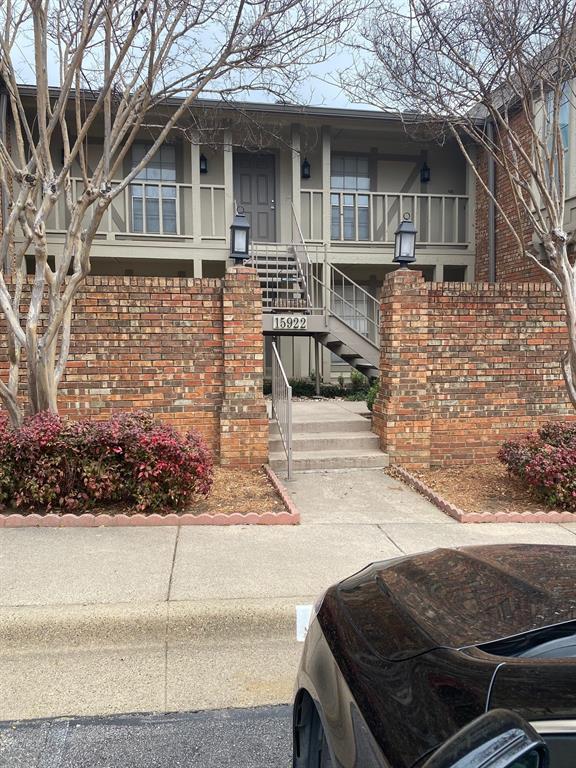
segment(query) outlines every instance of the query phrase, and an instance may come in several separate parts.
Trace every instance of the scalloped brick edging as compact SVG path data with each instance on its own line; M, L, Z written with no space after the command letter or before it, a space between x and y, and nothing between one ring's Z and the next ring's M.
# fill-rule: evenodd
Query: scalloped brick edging
M499 512L495 513L483 512L466 512L442 497L425 483L413 475L408 470L398 465L393 466L394 474L425 497L441 510L459 522L464 523L558 523L576 522L576 517L573 513L556 511L544 512Z
M145 515L140 513L132 515L123 514L113 515L105 513L86 513L78 515L68 513L61 515L50 513L44 515L33 513L26 515L15 513L0 515L0 528L43 527L88 527L169 526L209 525L216 526L245 525L294 525L300 523L300 514L289 497L285 488L268 464L263 467L269 480L279 495L285 508L284 512L270 512L262 514L252 513L212 514L204 513L197 515L187 513L179 515L174 513L163 515L155 514Z

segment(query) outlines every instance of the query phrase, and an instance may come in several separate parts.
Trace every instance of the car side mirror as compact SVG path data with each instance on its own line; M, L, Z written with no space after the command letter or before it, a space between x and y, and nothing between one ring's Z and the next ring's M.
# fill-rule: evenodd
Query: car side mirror
M492 710L473 721L447 741L424 764L421 768L548 768L549 762L547 746L537 732L517 714L506 710Z

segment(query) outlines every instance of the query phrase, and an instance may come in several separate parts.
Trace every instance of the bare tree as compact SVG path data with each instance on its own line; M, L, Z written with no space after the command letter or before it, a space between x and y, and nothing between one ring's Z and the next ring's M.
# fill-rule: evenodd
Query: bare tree
M0 397L14 425L20 423L24 410L18 396L20 374L27 365L28 411L57 410L57 391L69 354L73 302L90 270L90 249L106 210L152 159L171 132L195 125L193 114L199 96L213 95L229 100L250 92L265 91L287 99L313 63L324 60L357 18L360 0L0 0L0 83L7 96L15 146L10 148L7 135L0 135L0 181L7 211L0 241L0 306L5 318L8 337L9 369L7 382L0 381ZM65 200L67 223L62 255L53 269L48 262L47 220L60 200ZM32 66L36 85L34 106L31 111L17 73L26 48L33 50ZM144 127L154 139L141 161L122 177L123 159ZM102 152L93 171L87 161L87 139L96 125L103 126ZM26 313L21 311L26 254L34 255L34 279ZM71 179L72 166L81 168L81 193L73 194ZM63 146L62 162L55 162L56 148ZM13 264L13 277L6 279L7 264Z
M569 253L571 235L565 231L568 131L567 110L575 106L573 79L576 74L576 24L574 0L406 0L400 7L392 0L380 0L378 9L363 31L367 54L356 76L346 79L345 86L358 100L401 113L409 131L423 125L437 132L437 138L453 136L473 170L481 188L492 199L498 214L512 233L522 257L532 260L561 291L566 311L569 341L561 363L570 399L576 408L576 268ZM492 162L504 187L510 190L512 205L504 205L489 187L482 165L475 157L476 149Z

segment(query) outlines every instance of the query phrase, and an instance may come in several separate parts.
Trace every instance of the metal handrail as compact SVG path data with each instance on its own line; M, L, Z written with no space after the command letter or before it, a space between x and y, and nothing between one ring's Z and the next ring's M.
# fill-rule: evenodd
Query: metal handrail
M253 243L252 255L249 263L257 269L264 283L269 279L276 293L275 297L266 296L262 299L264 312L280 310L285 311L305 311L311 315L322 314L331 314L372 343L378 345L380 308L378 300L362 287L357 284L333 264L324 264L324 271L330 269L330 277L326 278L321 277L318 268L320 264L311 262L307 247L306 252L308 260L304 265L297 262L294 243ZM276 252L284 253L290 249L293 253L299 277L301 267L305 267L308 275L303 296L302 303L291 303L290 297L294 289L277 285L274 262ZM362 299L359 307L357 297ZM361 305L367 307L365 312ZM347 310L345 315L342 309Z
M291 481L292 475L292 390L280 358L276 344L272 342L272 415L276 421L287 460L287 478Z
M323 311L320 306L315 306L314 301L310 295L310 274L305 282L303 278L302 263L297 257L295 243L282 243L252 242L251 254L250 259L246 262L247 266L252 266L258 271L263 289L263 311L267 312L282 309L305 311L308 315ZM291 274L290 280L287 273L282 273L281 267L284 260Z
M351 311L350 315L352 322L345 316L332 309L330 314L349 327L361 336L369 341L374 345L378 345L379 321L379 317L374 319L365 313L358 310L356 306L342 297L338 292L331 288L328 288L331 298L337 298L344 307L350 308ZM366 330L362 330L363 322L366 326Z
M368 292L353 281L333 264L330 265L331 276L330 285L325 285L325 279L321 280L314 273L308 251L293 203L291 203L294 224L305 258L306 265L313 282L318 282L320 289L320 295L322 295L322 289L326 287L331 297L331 312L341 320L362 335L374 343L378 337L380 305L378 301ZM332 299L335 295L342 304L352 308L352 316L367 323L367 328L373 327L373 333L363 333L361 329L348 322L342 317L336 314ZM367 306L373 306L373 314L364 313L358 309L355 300L357 293L364 294ZM351 302L344 297L344 285L352 289L354 300ZM339 275L339 281L342 285L342 293L337 292L335 284L335 275ZM312 305L308 291L308 300L311 307Z
M310 279L312 272L312 266L302 232L296 214L293 201L291 201L291 206L293 221L295 225L298 236L298 243L294 242L293 245L294 253L299 271L303 284L306 296L308 307L311 308L313 304L309 289ZM296 248L296 246L302 249L304 259L305 269L304 269Z
M380 307L377 299L349 278L331 263L332 277L328 285L315 274L312 275L313 294L324 297L324 308L331 314L364 338L377 345L380 326ZM358 308L354 300L357 292L366 297L366 303L368 307L372 307L372 312L365 312ZM342 306L351 309L350 315L356 322L352 322L336 310L336 299ZM347 285L352 289L353 301L349 301L345 296L344 286ZM340 277L342 291L338 290L334 280L335 275ZM367 331L362 330L362 324L366 324Z

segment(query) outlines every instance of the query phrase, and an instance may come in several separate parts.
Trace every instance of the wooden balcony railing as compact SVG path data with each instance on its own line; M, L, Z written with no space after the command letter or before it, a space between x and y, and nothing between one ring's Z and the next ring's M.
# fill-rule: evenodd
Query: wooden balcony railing
M225 189L224 185L200 185L200 222L193 223L193 189L191 184L160 181L142 181L138 180L127 187L113 202L106 212L99 230L112 239L118 239L160 236L166 238L187 239L199 234L204 239L226 240ZM48 221L48 231L65 232L70 218L64 200L60 198ZM77 199L83 190L83 180L74 177L71 181L73 199Z
M417 241L420 245L466 247L470 241L468 214L469 198L464 195L330 191L330 232L325 233L324 212L325 190L301 190L301 227L304 240L310 242L322 242L326 239L339 243L360 244L393 244L395 232L405 213L409 213L418 228ZM147 238L182 239L226 240L226 189L224 185L200 185L199 201L195 204L193 186L188 183L146 180L133 182L117 197L104 215L100 230L109 239ZM48 231L64 232L70 222L64 199L60 199L48 221ZM74 177L71 181L73 198L77 198L83 190L83 180ZM195 209L200 220L193 221Z
M366 192L330 190L330 238L331 242L393 244L394 234L400 223L404 214L409 213L418 230L417 239L418 244L435 246L456 245L467 246L470 241L468 214L469 199L466 195ZM304 237L308 241L321 241L325 238L323 218L324 190L301 190L301 218Z

